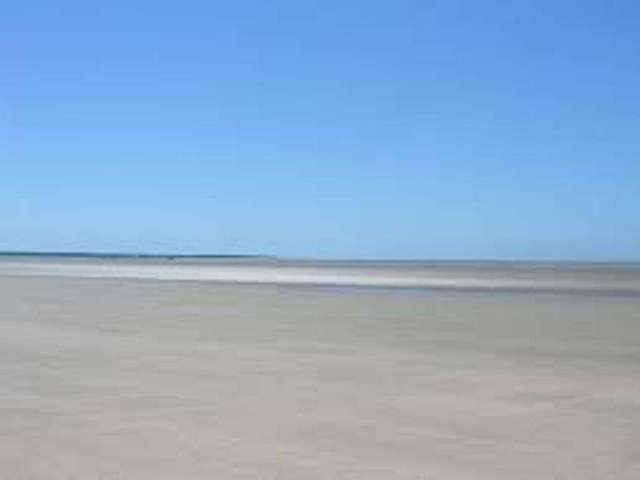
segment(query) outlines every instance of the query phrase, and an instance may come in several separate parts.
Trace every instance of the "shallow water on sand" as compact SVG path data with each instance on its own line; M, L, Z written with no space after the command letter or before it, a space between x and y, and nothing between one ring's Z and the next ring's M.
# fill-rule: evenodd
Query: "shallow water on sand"
M96 278L134 278L143 279L272 284L405 288L531 291L619 294L640 295L640 264L550 263L503 262L394 262L286 260L272 259L170 259L165 257L133 258L92 257L84 258L45 256L0 257L0 275L24 275Z

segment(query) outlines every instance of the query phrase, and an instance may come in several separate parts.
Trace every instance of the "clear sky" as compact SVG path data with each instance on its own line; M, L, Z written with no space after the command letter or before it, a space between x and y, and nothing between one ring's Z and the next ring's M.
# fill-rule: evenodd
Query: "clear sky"
M111 0L106 2L9 0L3 3L0 30L0 249L14 249L210 253L253 253L321 257L596 259L640 260L640 3L636 0L465 1L281 0L176 2Z

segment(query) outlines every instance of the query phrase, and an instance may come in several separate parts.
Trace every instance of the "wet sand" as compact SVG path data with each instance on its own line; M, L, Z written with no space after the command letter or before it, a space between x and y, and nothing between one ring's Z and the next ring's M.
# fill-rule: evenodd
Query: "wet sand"
M640 479L640 297L632 295L505 292L377 290L266 285L241 285L147 280L0 275L0 478L5 479L429 479Z

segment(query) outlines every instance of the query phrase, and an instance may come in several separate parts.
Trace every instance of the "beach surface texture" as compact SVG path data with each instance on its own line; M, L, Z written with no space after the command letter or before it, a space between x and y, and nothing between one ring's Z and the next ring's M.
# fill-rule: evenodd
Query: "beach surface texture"
M0 259L0 480L134 479L321 479L325 480L588 479L640 479L640 269L637 265L282 261L268 259L69 258L12 256Z

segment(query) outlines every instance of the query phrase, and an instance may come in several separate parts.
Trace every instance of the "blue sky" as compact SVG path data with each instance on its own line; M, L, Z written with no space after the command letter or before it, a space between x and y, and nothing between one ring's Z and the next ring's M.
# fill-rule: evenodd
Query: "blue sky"
M640 260L640 2L634 1L315 1L284 0L219 2L85 1L38 2L27 0L4 3L0 27L0 249L237 253L264 253L288 256L394 258L490 258Z

